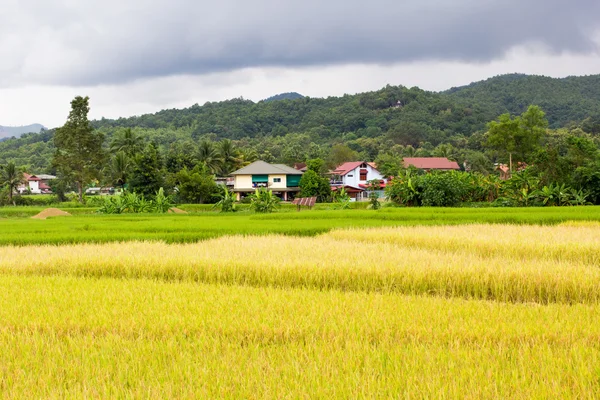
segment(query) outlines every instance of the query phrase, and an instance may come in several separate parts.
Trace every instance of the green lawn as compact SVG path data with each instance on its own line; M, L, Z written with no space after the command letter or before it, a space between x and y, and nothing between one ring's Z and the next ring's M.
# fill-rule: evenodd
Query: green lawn
M378 211L364 210L282 212L265 215L242 212L228 215L216 213L200 213L185 215L112 215L80 214L93 212L93 209L83 208L65 209L71 213L79 215L38 220L13 217L34 215L41 208L0 208L0 217L10 215L14 218L0 219L0 245L49 244L138 240L160 240L170 243L192 242L227 235L245 235L278 234L310 236L326 232L335 228L410 225L484 223L554 224L570 220L587 220L600 221L600 207L540 208L386 208Z

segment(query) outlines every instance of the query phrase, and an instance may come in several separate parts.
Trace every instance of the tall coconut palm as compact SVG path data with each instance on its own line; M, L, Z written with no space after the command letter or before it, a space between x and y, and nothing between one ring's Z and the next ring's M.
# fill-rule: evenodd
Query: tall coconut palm
M240 151L239 160L240 158L240 167L246 166L247 165L257 160L258 158L258 154L255 149L249 148L245 148Z
M212 142L204 140L205 141L200 142L198 149L198 159L199 163L206 167L211 173L216 173L220 171L221 167L221 159L219 155Z
M22 182L23 180L23 173L20 171L18 169L13 162L9 162L8 164L0 168L0 186L8 188L8 201L14 205L16 205L13 199L13 193Z
M234 143L231 140L225 139L219 142L218 148L218 152L221 159L221 172L223 175L227 175L233 171L239 166L240 162L239 155L239 151L235 147Z
M136 134L131 128L126 128L116 134L111 143L110 147L111 151L115 152L122 151L130 157L132 157L143 150L144 146L144 138L140 135Z
M132 166L131 160L124 151L118 151L114 156L111 161L110 168L110 175L115 185L123 187L126 183Z

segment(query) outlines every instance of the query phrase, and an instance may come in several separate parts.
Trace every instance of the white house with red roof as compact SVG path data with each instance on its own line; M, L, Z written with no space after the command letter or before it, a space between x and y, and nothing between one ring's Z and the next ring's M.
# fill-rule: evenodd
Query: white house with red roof
M347 193L354 199L361 198L363 193L369 188L369 181L376 180L380 181L381 188L385 187L387 181L377 169L375 164L371 162L359 161L347 162L339 166L334 170L329 173L331 177L330 180L332 190L336 190L341 187L344 187Z
M49 180L56 179L56 176L46 175L31 175L23 172L23 180L21 184L17 187L17 191L21 194L27 193L28 192L32 194L41 194L52 193L52 190L48 184Z

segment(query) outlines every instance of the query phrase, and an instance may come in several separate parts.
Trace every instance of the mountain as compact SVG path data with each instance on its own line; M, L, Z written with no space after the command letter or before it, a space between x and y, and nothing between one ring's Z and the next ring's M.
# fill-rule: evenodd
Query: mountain
M296 92L289 92L287 93L282 93L268 98L262 101L268 102L283 100L294 100L304 98L304 96Z
M540 106L548 116L551 127L556 128L564 126L572 121L578 122L600 112L600 75L594 75L577 77L555 78L543 76L516 74L498 76L462 87L452 88L441 94L457 100L465 101L473 107L485 105L496 115L508 112L512 114L519 114L525 111L529 105L534 104Z
M31 125L15 127L3 126L0 125L0 138L8 138L13 136L17 137L25 133L39 133L45 127L40 124L31 124Z
M558 79L545 77L513 74L494 77L487 80L441 92L431 92L416 88L388 85L380 90L338 97L317 98L303 97L292 100L255 102L241 98L218 102L210 102L181 109L167 109L155 113L126 118L96 120L91 123L105 135L105 144L109 144L114 134L125 128L132 128L147 140L157 144L166 158L169 152L183 150L192 152L200 141L236 140L238 146L255 153L262 158L283 163L294 162L305 158L326 157L333 145L342 144L348 147L362 159L372 160L397 145L410 146L429 151L441 144L450 144L461 151L483 152L482 137L487 123L505 112L520 114L532 103L541 106L553 128L570 126L573 122L589 133L600 135L600 75ZM10 159L37 172L48 170L53 152L53 130L0 141L0 165Z

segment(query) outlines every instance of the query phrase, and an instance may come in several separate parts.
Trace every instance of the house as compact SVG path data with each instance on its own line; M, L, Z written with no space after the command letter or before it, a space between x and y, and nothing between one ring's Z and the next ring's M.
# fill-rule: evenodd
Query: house
M411 158L407 157L403 159L404 163L404 168L414 167L418 169L422 169L426 171L430 171L434 170L441 171L460 170L460 167L456 161L450 161L449 159L442 157L423 157Z
M330 182L332 190L337 190L343 187L352 199L358 200L366 198L366 192L369 188L369 181L376 180L380 180L380 188L385 188L387 181L377 169L374 163L362 161L356 161L354 162L347 162L339 166L334 170L330 172Z
M57 178L55 176L43 174L37 175L32 175L27 173L23 173L23 180L21 184L17 187L17 192L20 194L24 194L28 193L35 194L51 194L52 190L49 184L50 181Z
M34 194L40 194L43 192L40 188L41 179L35 175L31 175L27 173L23 173L23 180L17 188L18 194L25 194L29 193Z
M234 192L238 201L247 195L252 193L258 188L264 187L272 190L273 194L285 201L292 200L300 192L299 182L304 172L282 164L272 164L262 161L257 161L230 174L234 177L233 193Z
M499 178L502 180L507 180L511 178L512 174L508 165L499 163L495 163L497 164L494 164L495 168L499 173ZM516 166L516 172L518 172L522 171L529 166L524 162L518 162Z
M309 169L308 168L306 163L295 163L293 167L298 170L304 172L305 172Z

